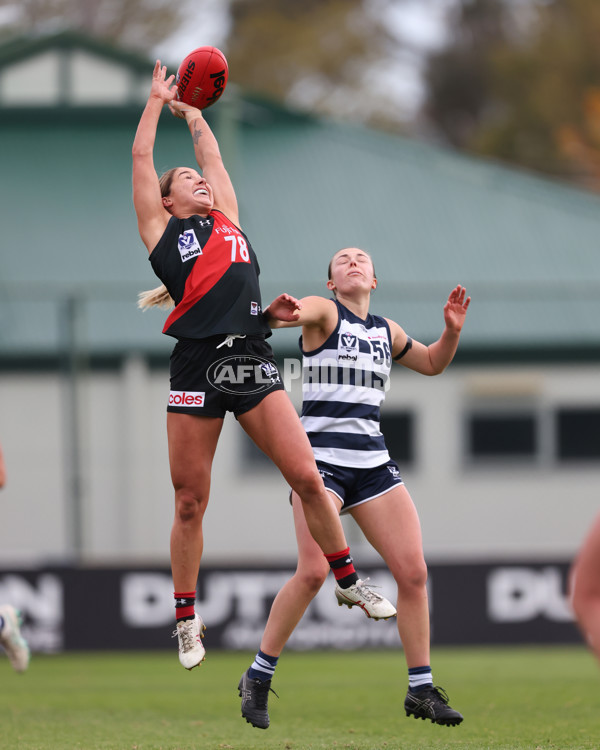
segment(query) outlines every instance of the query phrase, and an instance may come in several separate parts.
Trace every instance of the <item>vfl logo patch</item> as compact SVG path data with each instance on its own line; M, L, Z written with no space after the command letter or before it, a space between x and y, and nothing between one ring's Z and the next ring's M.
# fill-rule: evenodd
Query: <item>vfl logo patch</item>
M193 229L189 229L180 234L178 240L178 249L180 253L182 262L185 262L202 254L202 250Z
M260 305L256 302L251 301L251 307L250 314L254 316L257 316L260 310Z
M356 348L357 342L357 338L354 334L345 333L341 335L341 343L344 348L349 351Z
M394 480L401 481L401 476L399 471L396 467L388 465L387 467Z
M342 351L338 351L338 360L353 361L357 361L358 357L358 340L356 335L349 333L341 333L339 337L339 342L338 349Z
M277 384L281 383L281 379L278 370L276 366L269 362L266 362L261 365L260 369L264 375L264 378L269 379L272 384Z

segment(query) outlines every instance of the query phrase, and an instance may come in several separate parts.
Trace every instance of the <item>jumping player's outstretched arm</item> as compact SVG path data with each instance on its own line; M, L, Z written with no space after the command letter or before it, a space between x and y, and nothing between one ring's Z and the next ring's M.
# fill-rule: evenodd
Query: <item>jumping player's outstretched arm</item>
M337 322L337 309L334 301L318 296L309 296L299 300L287 294L281 294L263 311L271 328L295 327L312 327L326 329Z
M152 84L148 100L139 122L132 149L133 173L133 200L138 222L139 233L149 252L153 250L166 228L170 216L163 206L158 176L154 167L153 152L158 123L164 104L171 101L174 96L174 91L171 87L174 76L166 77L166 68L157 60L153 71Z
M454 357L471 298L466 296L466 289L459 284L450 294L444 308L445 329L439 339L428 347L414 339L411 343L405 331L394 321L388 320L392 339L392 357L400 364L410 369L426 375L437 375L444 371Z
M175 116L184 117L188 125L193 140L195 156L203 176L212 188L214 199L214 207L226 215L236 226L240 227L238 205L234 187L223 162L217 140L203 116L202 111L179 101L173 100L170 105L170 109Z

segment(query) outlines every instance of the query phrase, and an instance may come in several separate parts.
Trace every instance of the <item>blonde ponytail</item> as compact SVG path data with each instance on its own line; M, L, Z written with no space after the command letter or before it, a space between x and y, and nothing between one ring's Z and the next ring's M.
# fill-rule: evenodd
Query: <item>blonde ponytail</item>
M146 309L150 307L156 306L163 309L171 309L174 305L174 301L164 285L162 285L153 289L142 292L138 294L138 307L141 309Z

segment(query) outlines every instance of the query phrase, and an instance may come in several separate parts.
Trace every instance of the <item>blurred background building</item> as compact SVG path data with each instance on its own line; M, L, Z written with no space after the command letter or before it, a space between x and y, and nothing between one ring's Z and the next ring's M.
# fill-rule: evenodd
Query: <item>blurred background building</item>
M597 510L600 479L600 200L593 190L593 170L574 168L578 127L561 131L563 148L544 175L534 164L516 165L443 137L418 138L377 109L368 123L332 103L325 87L320 101L285 101L274 91L236 79L246 37L228 52L232 80L218 106L206 111L237 189L242 224L260 259L264 305L283 290L297 296L325 293L326 268L332 254L342 246L361 246L372 254L380 283L371 309L397 321L414 337L428 344L441 334L443 302L456 283L464 284L473 298L456 360L442 376L430 380L397 366L385 404L383 429L421 516L427 560L434 565L488 564L527 565L568 564ZM0 252L0 432L9 478L0 498L0 566L6 569L51 566L167 566L172 507L165 429L169 355L173 342L161 334L164 312L136 310L137 292L157 285L138 234L131 198L131 143L149 88L153 57L134 45L102 39L91 28L13 37L0 47L0 186L3 216ZM295 542L285 482L229 417L216 454L211 500L206 518L205 565L294 566ZM159 171L193 159L185 124L164 112L154 158ZM298 331L275 331L272 341L294 402L300 405ZM378 559L349 520L345 522L356 558L377 567ZM260 32L258 19L234 1L230 21ZM267 523L271 544L259 547L254 532ZM486 3L459 3L464 18ZM589 89L587 117L592 118L594 90ZM433 75L435 55L430 55L428 72ZM480 121L490 117L481 103ZM266 78L256 69L254 84ZM479 90L471 80L462 89Z

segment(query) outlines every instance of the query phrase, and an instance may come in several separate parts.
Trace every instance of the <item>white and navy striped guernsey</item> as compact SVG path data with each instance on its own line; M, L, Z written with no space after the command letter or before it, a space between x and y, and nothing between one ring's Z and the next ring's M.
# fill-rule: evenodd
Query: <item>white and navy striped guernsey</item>
M388 387L391 364L391 338L388 324L384 318L369 314L364 321L334 299L338 309L338 326L321 347L312 351L304 351L300 336L300 345L303 356L303 403L301 419L313 449L315 459L336 465L358 468L370 468L386 463L390 459L380 427L380 407Z

